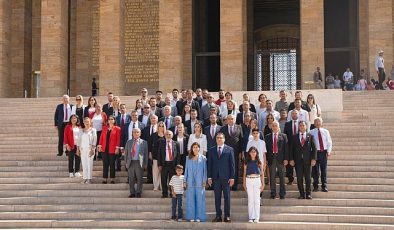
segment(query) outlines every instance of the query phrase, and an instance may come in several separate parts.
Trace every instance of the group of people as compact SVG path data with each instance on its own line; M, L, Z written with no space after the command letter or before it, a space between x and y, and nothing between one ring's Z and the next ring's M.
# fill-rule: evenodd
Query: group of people
M84 105L82 95L75 96L76 105L71 105L69 95L63 95L63 102L57 106L54 117L55 126L58 132L58 156L62 156L64 151L68 157L69 177L80 177L80 165L82 160L83 183L92 184L93 160L103 160L103 183L115 183L115 172L121 170L121 160L125 161L131 198L141 198L143 190L143 176L146 171L147 183L152 183L155 191L161 190L162 198L172 197L172 219L183 220L182 202L183 192L187 197L185 219L191 221L206 221L205 202L205 189L214 189L216 214L214 222L230 222L230 191L239 190L239 177L248 195L249 222L258 222L260 218L260 196L266 184L270 184L270 196L273 200L277 197L276 186L276 176L280 178L279 199L285 199L286 193L284 177L288 177L288 185L292 184L294 179L293 172L295 166L299 193L299 199L311 199L311 174L313 178L313 191L317 191L320 177L322 191L327 192L327 157L331 155L332 143L329 131L322 127L322 110L311 93L307 97L307 101L302 101L302 91L295 91L295 100L291 103L287 101L287 92L279 91L279 100L275 103L264 94L260 94L256 106L251 102L248 94L244 93L242 105L238 107L230 92L220 90L218 99L214 101L214 96L205 89L172 90L172 97L167 96L163 100L163 91L156 91L156 96L148 97L148 90L144 87L141 91L141 98L137 100L129 114L118 96L108 93L108 102L102 106L94 96L88 98L88 104ZM224 215L221 208L221 199L224 195ZM304 190L304 178L306 186Z
M356 80L353 73L348 66L343 74L341 80L338 75L334 77L330 72L325 79L326 89L342 89L345 91L352 91L375 90L394 90L394 65L391 72L391 76L386 77L386 74L384 64L384 59L383 57L384 51L380 50L375 60L375 68L378 79L377 82L375 79L371 79L367 77L364 69L361 69L360 76ZM319 66L314 73L314 78L315 88L320 89L324 88L323 82L324 82L321 71Z

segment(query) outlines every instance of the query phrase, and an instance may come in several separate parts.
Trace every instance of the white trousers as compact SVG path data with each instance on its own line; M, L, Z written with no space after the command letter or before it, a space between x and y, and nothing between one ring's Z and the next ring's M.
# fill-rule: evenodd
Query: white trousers
M92 179L93 169L93 160L94 156L90 157L89 156L90 149L88 148L83 148L85 149L81 149L81 158L83 173L83 179Z
M154 190L161 190L161 172L159 170L158 165L158 161L154 159L153 160L152 170L153 184Z
M246 178L246 184L248 199L248 208L249 220L255 220L255 219L259 220L260 218L260 195L261 179L259 178Z

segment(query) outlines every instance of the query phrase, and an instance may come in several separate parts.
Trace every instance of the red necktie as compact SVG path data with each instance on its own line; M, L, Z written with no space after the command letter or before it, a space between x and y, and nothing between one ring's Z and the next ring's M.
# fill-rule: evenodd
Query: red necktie
M134 140L134 143L132 149L132 157L133 159L136 153L137 141L139 140Z
M300 134L302 135L301 141L301 145L304 146L305 142L304 134Z
M324 146L322 136L319 128L318 131L318 137L319 141L320 151L324 151Z
M297 132L296 123L296 121L293 121L294 126L293 129L293 134L294 136Z
M273 153L276 154L278 153L277 140L277 134L274 134L274 138L273 149Z
M169 160L172 161L173 159L172 153L170 145L170 142L167 142L168 154Z

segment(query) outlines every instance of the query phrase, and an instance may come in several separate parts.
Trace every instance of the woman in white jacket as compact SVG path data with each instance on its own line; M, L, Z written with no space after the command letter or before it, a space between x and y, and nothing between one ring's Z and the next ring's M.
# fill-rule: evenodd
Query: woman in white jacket
M97 136L96 131L95 129L91 127L91 121L89 117L85 117L83 122L85 126L79 133L78 144L78 151L80 155L82 163L83 173L83 179L82 183L90 184L92 179L93 167L93 157L94 157L97 140Z

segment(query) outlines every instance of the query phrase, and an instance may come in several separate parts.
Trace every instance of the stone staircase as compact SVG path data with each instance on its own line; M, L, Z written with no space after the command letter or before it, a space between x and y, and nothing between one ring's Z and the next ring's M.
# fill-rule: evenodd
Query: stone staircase
M53 114L55 106L58 102L58 98L22 99L0 99L1 108L0 115L3 126L0 130L0 228L83 228L188 229L337 229L353 230L368 229L394 229L394 156L393 133L394 92L344 92L344 112L331 122L327 120L323 125L330 130L334 144L333 154L330 158L328 171L329 193L312 193L313 200L298 200L296 184L287 187L287 196L285 200L268 200L269 191L264 192L264 205L261 211L261 224L247 224L247 197L244 191L232 192L232 215L233 223L181 223L169 221L170 215L170 199L160 199L161 193L152 191L152 185L144 185L143 199L129 199L125 171L117 173L117 184L101 184L101 161L94 162L94 183L89 185L80 184L80 178L68 178L66 157L56 157L57 134L53 126ZM209 219L214 218L214 200L212 191L207 191L207 208ZM132 97L122 97L122 101L129 105L134 105ZM99 101L104 102L105 98L100 96Z

